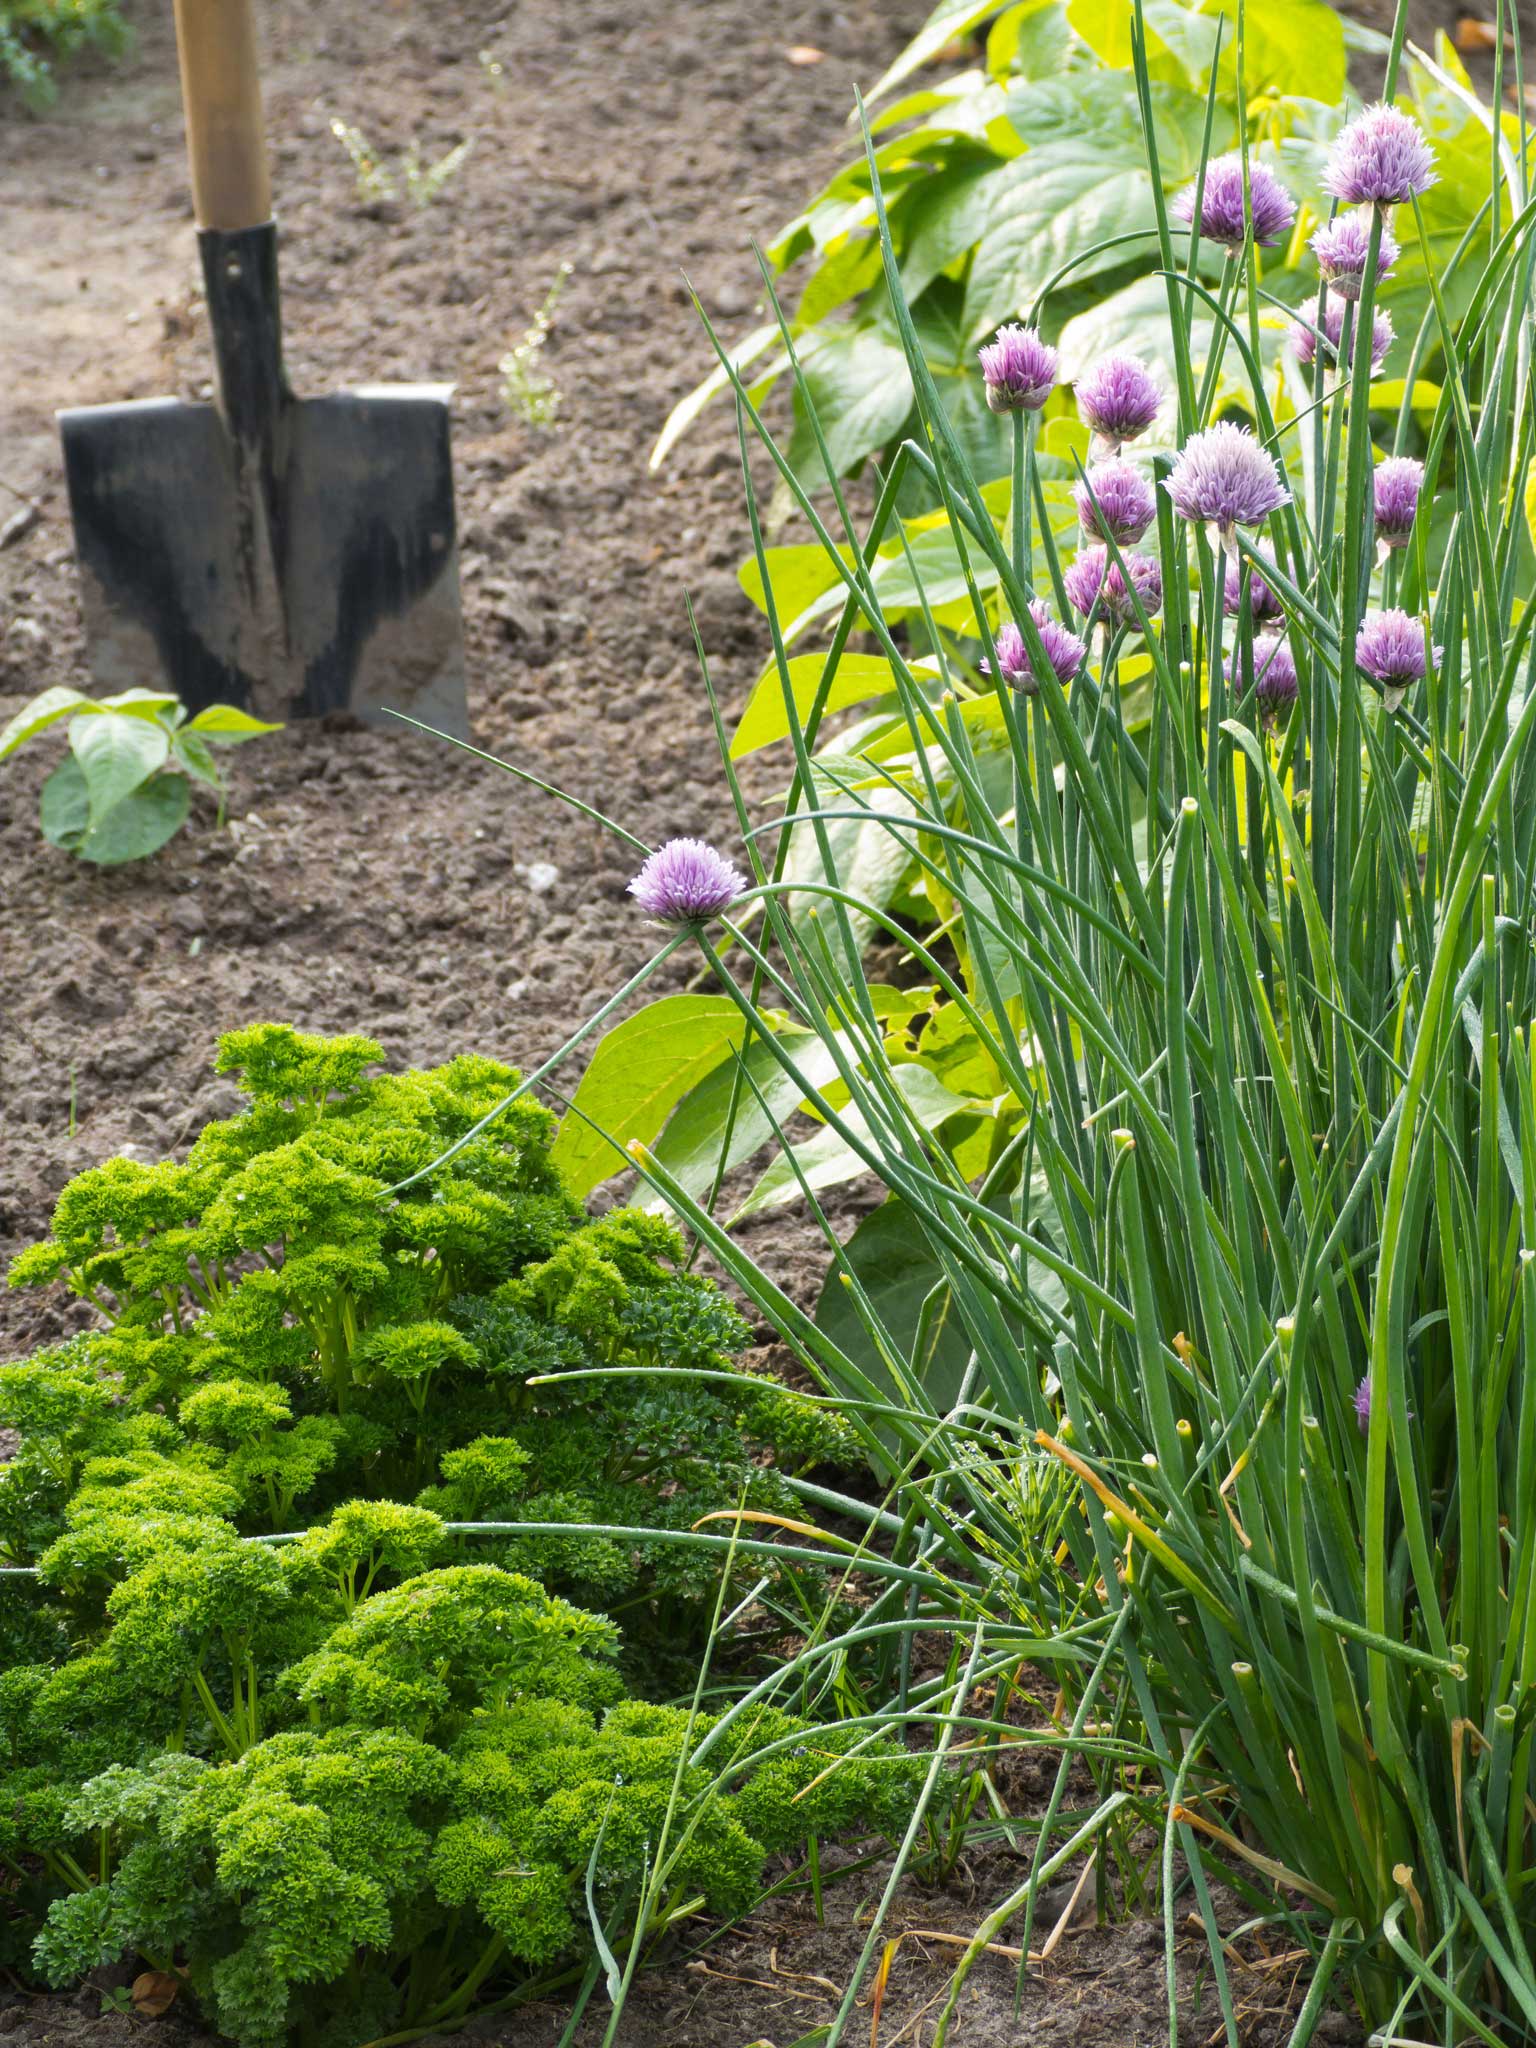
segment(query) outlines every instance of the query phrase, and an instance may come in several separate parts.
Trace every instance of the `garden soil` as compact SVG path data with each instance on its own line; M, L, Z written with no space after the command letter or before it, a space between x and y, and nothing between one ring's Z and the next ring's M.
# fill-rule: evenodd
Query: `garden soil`
M291 376L303 394L363 381L452 380L471 717L479 745L607 810L650 844L680 832L735 839L683 602L688 590L729 715L769 652L734 572L748 544L728 410L707 414L657 475L646 460L664 417L711 361L682 273L729 335L752 325L758 298L748 239L770 237L837 163L854 81L869 85L929 11L925 0L514 0L267 1L262 11ZM0 769L0 1258L40 1236L63 1182L108 1154L161 1158L239 1101L210 1065L217 1033L265 1016L316 1031L366 1030L398 1066L479 1050L526 1066L541 1060L645 959L651 938L624 893L635 857L576 814L493 767L419 735L297 727L233 754L228 822L207 808L154 861L112 872L85 867L40 841L35 818L43 764L25 754ZM77 588L53 413L57 407L155 395L206 396L210 374L167 6L131 3L136 53L112 72L77 66L47 120L0 106L0 724L42 687L85 681ZM865 1941L875 1884L866 1878L831 1891L825 1929L800 1902L774 1902L746 1929L640 1982L619 2048L784 2048L825 2020ZM1135 1926L1069 1933L1016 1997L1013 1965L986 1957L971 1978L952 2039L961 2048L1019 2042L1138 2048L1168 2039L1158 1933ZM930 2042L953 1946L1016 1876L989 1868L934 1894L904 1889L890 1930L905 1929L878 2020L881 2048ZM151 2029L192 2048L188 2022L97 2015L99 1992L43 2001L15 1992L0 2024L18 2042L112 2048ZM363 205L333 120L392 158L415 142L428 163L465 141L469 156L431 207ZM499 359L522 339L563 265L570 268L538 366L560 394L553 426L526 426L503 403ZM1281 2039L1288 1966L1260 1961L1234 1979L1252 2044ZM46 1297L0 1293L0 1358L69 1329L73 1311ZM779 1221L750 1240L804 1300L814 1293L816 1259ZM1192 1944L1184 1965L1188 2042L1218 2037ZM546 2007L492 2027L505 2048L554 2042L560 2016ZM652 987L686 985L681 965Z

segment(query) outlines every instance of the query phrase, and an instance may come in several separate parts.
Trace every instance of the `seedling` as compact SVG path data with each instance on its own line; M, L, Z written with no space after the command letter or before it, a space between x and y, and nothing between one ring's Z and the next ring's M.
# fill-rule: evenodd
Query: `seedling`
M331 121L331 130L353 163L358 198L365 207L376 207L397 202L402 192L413 206L421 210L435 202L466 160L473 146L472 139L460 142L433 163L425 162L415 139L401 157L393 162L378 153L359 129L337 118Z
M560 263L545 299L521 342L500 360L503 400L511 412L529 426L542 428L554 424L560 406L560 393L553 379L537 367L540 354L552 328L557 301L573 267L569 262Z
M0 735L0 760L67 718L69 754L42 786L39 821L46 839L98 865L116 865L149 856L166 844L187 820L194 780L215 790L222 824L227 784L212 751L279 729L229 705L211 705L191 719L175 696L139 688L96 700L68 686L46 689L13 718Z

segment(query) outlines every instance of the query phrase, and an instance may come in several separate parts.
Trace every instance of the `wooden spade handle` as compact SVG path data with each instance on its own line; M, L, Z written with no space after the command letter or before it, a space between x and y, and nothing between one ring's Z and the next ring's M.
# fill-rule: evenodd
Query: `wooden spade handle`
M237 232L265 224L271 217L271 188L265 147L252 0L174 0L175 14L195 214L200 228Z

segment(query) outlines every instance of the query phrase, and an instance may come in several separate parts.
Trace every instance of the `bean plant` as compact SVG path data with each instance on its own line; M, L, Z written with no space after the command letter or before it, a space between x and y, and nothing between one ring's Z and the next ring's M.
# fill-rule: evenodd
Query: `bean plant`
M98 866L117 865L152 855L177 834L189 817L193 782L214 790L222 824L227 785L214 750L241 744L280 729L230 705L214 704L192 716L173 694L137 688L97 700L70 686L53 686L33 698L0 732L0 761L67 720L68 752L43 785L39 806L40 826L48 841Z
M1127 39L1158 257L1136 344L1077 368L1077 534L1063 546L1036 432L1063 365L1041 330L1006 322L970 376L1007 436L1001 489L978 472L907 299L876 140L865 123L865 164L884 283L919 417L878 478L873 516L813 495L717 339L736 399L754 557L792 770L787 802L754 824L716 711L750 872L694 841L653 854L633 885L641 908L699 946L714 987L677 1045L675 1109L650 1068L642 1103L600 1048L588 1097L655 1197L685 1219L856 1424L892 1496L882 1512L841 1503L918 1583L882 1594L859 1629L953 1627L965 1698L1031 1660L1057 1674L1064 1757L1024 1883L978 1926L939 2025L945 2038L967 1969L1012 1920L1027 1950L1040 1881L1086 1842L1125 1897L1159 1895L1166 1928L1170 2041L1180 2040L1174 1941L1190 1909L1204 1922L1225 2039L1240 2040L1217 1880L1263 1932L1313 1959L1294 2048L1346 1987L1379 2040L1514 2042L1536 2027L1531 1886L1536 1680L1536 750L1531 136L1523 116L1482 108L1484 182L1449 243L1428 230L1445 169L1422 95L1465 87L1421 52L1407 60L1401 9L1386 57L1386 99L1341 126L1322 172L1330 202L1310 241L1324 278L1288 319L1289 369L1277 381L1258 344L1270 308L1256 245L1297 212L1279 167L1223 127L1245 102L1246 23L1207 77L1201 140L1178 193L1164 197L1158 64L1165 11L1135 0ZM804 1202L825 1234L833 1275L814 1319L754 1265L716 1213L724 1174L769 1142L779 1191ZM814 657L789 652L804 587L767 549L749 449L765 449L825 568L829 641ZM1428 299L1388 380L1377 284L1411 244ZM887 1190L877 1217L843 1245L818 1200L847 1159ZM825 733L877 666L891 703L880 746ZM898 508L917 479L954 576L936 588ZM801 416L832 479L815 379L779 318ZM895 905L869 883L878 842L919 888ZM1062 1805L1074 1758L1100 1788L1089 1816ZM865 971L872 936L899 949L885 982ZM880 568L893 541L903 565L899 619ZM909 1712L913 1671L901 1656L887 1713ZM807 1645L806 1669L847 1650L848 1637ZM1125 1823L1157 1825L1150 1866ZM827 2039L844 2038L857 1979Z

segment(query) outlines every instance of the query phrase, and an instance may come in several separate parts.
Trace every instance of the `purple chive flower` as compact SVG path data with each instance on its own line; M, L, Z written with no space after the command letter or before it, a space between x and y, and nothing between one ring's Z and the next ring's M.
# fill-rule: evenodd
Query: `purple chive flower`
M1398 608L1368 613L1358 633L1355 652L1356 666L1380 687L1387 710L1395 710L1411 685L1423 679L1429 666L1423 622ZM1433 648L1433 660L1437 665L1442 657L1443 649Z
M1123 556L1124 568L1110 560L1107 548L1100 545L1082 549L1062 578L1066 592L1073 607L1087 617L1097 602L1109 620L1120 625L1137 623L1137 616L1124 571L1129 571L1130 583L1149 618L1159 611L1162 601L1162 575L1157 559L1135 553Z
M1079 415L1108 453L1117 453L1122 444L1140 436L1153 424L1161 405L1161 391L1149 368L1139 358L1123 353L1112 353L1100 359L1075 385Z
M1028 611L1036 626L1048 662L1058 682L1065 686L1076 675L1087 653L1083 641L1051 617L1043 600L1031 600ZM994 639L1000 674L1004 682L1028 695L1039 694L1026 640L1019 626L1011 621L1001 624ZM991 673L991 663L983 657L979 665L982 673Z
M1371 216L1362 211L1342 215L1317 230L1310 243L1325 281L1340 299L1356 300L1360 297L1369 255ZM1385 226L1381 232L1375 276L1378 283L1393 269L1399 253L1398 245Z
M1274 460L1249 431L1227 422L1221 422L1191 436L1177 456L1166 483L1176 511L1187 520L1202 522L1214 529L1217 540L1230 551L1236 526L1255 526L1272 512L1292 502Z
M727 909L748 886L735 866L706 841L686 837L669 841L649 856L627 890L650 917L683 926L705 922Z
M1247 227L1241 156L1233 153L1212 160L1206 167L1201 203L1199 230L1204 238L1233 250L1242 247ZM1268 247L1290 230L1297 210L1291 194L1265 165L1250 157L1248 168L1248 196L1250 200L1254 243ZM1196 189L1193 185L1177 196L1172 207L1175 217L1187 223L1193 221Z
M1361 1435L1368 1435L1372 1409L1372 1377L1368 1372L1360 1381L1353 1395L1353 1406ZM1415 1413L1411 1408L1408 1412L1410 1421L1415 1419Z
M1113 539L1123 547L1139 541L1156 516L1156 500L1152 487L1140 470L1130 463L1116 459L1096 464L1075 487L1075 500L1083 529L1097 540Z
M1330 291L1325 301L1322 330L1325 341L1325 363L1330 368L1336 367L1341 346L1347 301ZM1298 320L1292 324L1290 340L1295 359L1304 368L1311 368L1315 358L1319 338L1310 323ZM1379 371L1394 338L1394 329L1389 314L1376 309L1373 314L1372 345L1372 371ZM1353 357L1354 336L1352 331L1349 355L1342 368L1347 372Z
M1434 156L1417 122L1388 104L1373 105L1342 131L1335 143L1324 178L1324 187L1344 204L1369 204L1382 207L1409 201L1437 182Z
M1412 457L1386 457L1376 465L1373 476L1376 538L1388 549L1407 547L1414 524L1425 473L1423 463Z
M1255 625L1283 618L1283 606L1279 596L1259 572L1255 569L1250 576L1249 594L1252 619ZM1224 609L1229 616L1237 616L1241 609L1241 593L1244 562L1241 558L1228 559L1225 576ZM1263 547L1257 551L1272 563L1275 557L1270 549Z
M1287 639L1278 634L1259 634L1253 639L1252 666L1256 704L1266 726L1274 727L1296 701L1298 689L1294 658ZM1241 685L1244 674L1241 654L1236 651L1225 662L1228 681Z
M1036 329L1016 324L1000 326L995 341L980 348L979 355L985 383L986 402L993 412L1036 411L1044 406L1054 385L1057 372L1057 351L1045 343Z
M1372 1384L1370 1375L1366 1374L1360 1381L1353 1396L1353 1404L1359 1430L1362 1435L1367 1435L1369 1430L1372 1402Z

